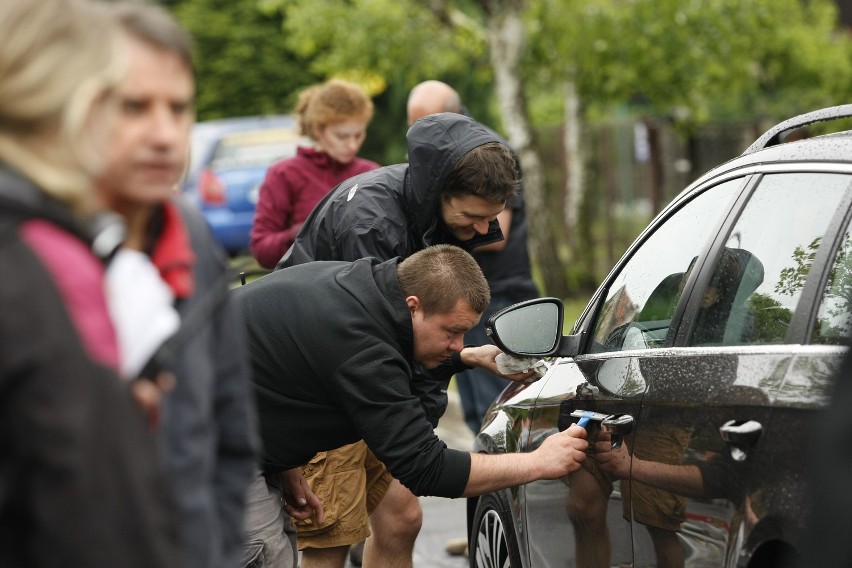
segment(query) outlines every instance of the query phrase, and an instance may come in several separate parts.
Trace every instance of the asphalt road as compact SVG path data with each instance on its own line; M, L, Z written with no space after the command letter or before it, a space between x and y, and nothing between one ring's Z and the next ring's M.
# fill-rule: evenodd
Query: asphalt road
M466 537L466 501L462 499L450 499L434 497L420 497L423 513L423 526L415 544L414 559L414 568L467 568L470 564L465 556L451 556L446 553L445 548L448 541ZM440 421L435 433L451 448L462 450L470 450L474 437L463 421L457 391L448 390L449 402L448 409Z

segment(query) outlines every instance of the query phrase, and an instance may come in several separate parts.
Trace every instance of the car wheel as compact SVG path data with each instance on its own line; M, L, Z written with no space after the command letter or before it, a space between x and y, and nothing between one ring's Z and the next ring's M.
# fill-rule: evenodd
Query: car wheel
M506 498L499 493L484 495L479 499L473 525L473 535L469 557L471 568L521 568L520 556L513 522Z

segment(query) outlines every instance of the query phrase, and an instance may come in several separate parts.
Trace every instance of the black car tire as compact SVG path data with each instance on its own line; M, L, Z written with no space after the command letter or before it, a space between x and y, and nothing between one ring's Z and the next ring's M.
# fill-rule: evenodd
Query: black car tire
M470 568L521 568L520 554L513 522L507 500L502 493L493 493L482 496L479 500L474 518L473 533L469 554Z

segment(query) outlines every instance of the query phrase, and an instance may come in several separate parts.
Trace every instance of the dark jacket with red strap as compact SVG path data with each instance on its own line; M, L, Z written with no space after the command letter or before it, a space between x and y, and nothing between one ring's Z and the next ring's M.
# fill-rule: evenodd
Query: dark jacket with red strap
M0 353L0 566L137 567L141 568L181 566L173 504L154 443L144 419L115 370L117 348L103 293L103 264L89 251L89 239L64 206L43 194L23 178L0 166Z
M175 306L184 325L199 308L206 312L200 325L194 325L192 335L178 346L170 366L176 377L175 388L164 398L161 439L177 500L187 559L185 567L222 568L237 566L241 554L246 492L257 464L258 438L244 331L236 304L227 292L229 283L227 259L200 214L180 200L175 200L160 210L152 228L152 260L177 297Z

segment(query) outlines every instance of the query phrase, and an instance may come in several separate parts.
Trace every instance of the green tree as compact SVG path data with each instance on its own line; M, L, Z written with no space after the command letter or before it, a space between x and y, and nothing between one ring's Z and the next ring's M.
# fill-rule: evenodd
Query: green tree
M817 237L810 242L806 247L798 246L794 249L792 256L793 266L787 267L782 269L779 275L779 280L775 286L775 292L785 295L794 296L802 290L810 273L816 254L822 241L822 237Z
M501 118L496 125L521 157L530 219L530 247L546 293L564 297L572 295L562 268L570 265L585 190L582 121L626 108L638 116L669 117L685 135L707 120L734 117L786 117L794 113L846 101L852 93L852 61L849 36L838 31L836 9L832 0L349 0L173 0L177 14L199 39L200 115L207 117L249 108L259 112L290 107L297 88L336 74L363 84L387 112L373 120L367 147L375 158L374 143L389 148L382 162L401 161L404 148L403 105L408 90L421 79L436 78L464 83L463 99L490 112L473 115L487 123L492 111ZM543 168L534 127L543 124L564 124L568 184L558 192L545 193Z
M731 115L752 117L756 113L785 117L791 113L847 101L852 83L849 35L839 29L836 6L832 0L595 0L591 1L537 0L531 3L531 27L535 26L538 44L533 54L538 65L537 76L547 82L573 71L578 90L588 112L609 113L613 105L633 104L652 115L672 117L687 129L712 118Z
M190 32L196 41L197 109L199 120L244 115L289 113L295 103L298 90L323 78L309 71L310 63L289 49L286 36L281 26L281 14L270 11L262 11L256 0L173 0L170 6L178 19Z
M833 266L825 284L818 321L816 322L818 333L815 340L825 343L843 343L849 335L852 309L852 240L847 232L835 256ZM797 246L792 255L793 265L782 269L775 291L779 293L792 296L800 292L804 287L822 241L821 237L815 239L805 247Z
M792 311L767 294L755 293L748 300L749 311L754 315L754 325L755 335L752 341L756 343L773 343L784 337L792 319Z

